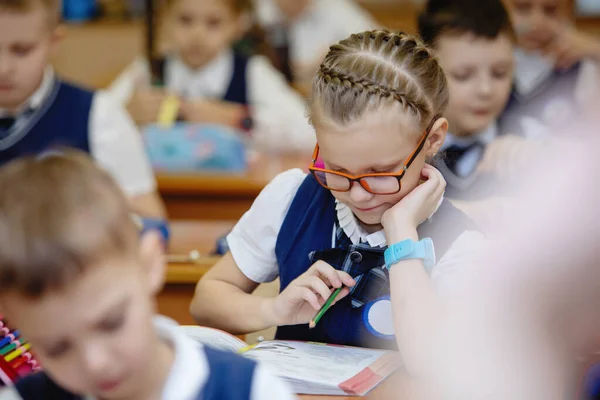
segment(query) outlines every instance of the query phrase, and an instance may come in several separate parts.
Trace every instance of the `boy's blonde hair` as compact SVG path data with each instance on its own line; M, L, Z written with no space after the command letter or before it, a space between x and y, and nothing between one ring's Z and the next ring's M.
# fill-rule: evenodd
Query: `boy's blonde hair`
M88 268L111 259L136 256L138 231L130 216L128 202L118 186L107 173L99 168L84 154L74 150L62 150L58 153L48 153L42 156L18 159L0 169L0 293L14 291L22 295L35 298L50 290L61 288Z
M62 6L62 0L0 0L0 11L8 10L10 11L27 12L39 5L43 6L47 10L52 22L57 24L60 20L62 12L61 8Z
M418 118L420 125L425 126L430 123L432 118L443 113L447 105L449 96L445 75L432 51L422 42L414 36L401 32L393 32L385 30L376 30L354 34L331 47L322 64L313 82L313 94L311 102L311 113L314 119L316 110L336 122L344 124L359 118L364 112L386 102L397 101L408 111Z

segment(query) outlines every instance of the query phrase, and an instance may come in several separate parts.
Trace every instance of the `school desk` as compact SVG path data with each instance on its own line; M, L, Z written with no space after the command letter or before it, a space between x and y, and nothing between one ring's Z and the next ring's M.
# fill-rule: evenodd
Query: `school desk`
M187 255L193 250L199 251L202 256L198 263L171 263L167 266L165 285L157 298L159 312L174 319L181 324L195 324L188 311L194 292L196 284L201 277L218 261L219 257L207 257L214 248L217 239L231 230L235 222L231 221L176 221L171 223L171 237L169 255Z
M232 220L236 221L248 210L259 193L276 175L288 169L297 168L306 169L310 161L310 154L295 154L277 155L259 154L251 158L247 172L240 174L225 174L196 172L180 173L160 172L156 173L159 191L165 203L169 217L173 220L187 219L204 220Z

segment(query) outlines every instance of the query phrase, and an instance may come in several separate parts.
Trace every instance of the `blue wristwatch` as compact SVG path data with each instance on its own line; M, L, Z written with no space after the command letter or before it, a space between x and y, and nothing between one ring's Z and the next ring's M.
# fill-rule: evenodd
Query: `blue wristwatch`
M386 268L390 269L395 264L406 259L421 259L428 270L432 268L435 264L435 254L433 242L430 238L425 238L417 242L416 242L411 239L407 239L398 243L389 246L385 251L384 256Z

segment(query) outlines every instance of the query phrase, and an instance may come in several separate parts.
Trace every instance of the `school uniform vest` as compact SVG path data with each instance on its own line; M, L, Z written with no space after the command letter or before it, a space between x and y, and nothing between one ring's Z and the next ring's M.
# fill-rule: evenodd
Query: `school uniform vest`
M224 101L244 105L249 105L248 95L247 72L249 57L234 51L234 64L233 73L227 89L222 99ZM157 73L160 78L159 83L164 85L166 81L166 59L160 59L156 64Z
M204 347L202 351L204 352L208 363L210 372L207 381L196 397L197 400L250 400L252 385L256 363L232 353ZM44 372L34 374L23 379L16 384L16 389L23 400L82 400L84 397L70 393L56 385Z
M395 348L394 336L385 336L373 330L367 321L368 311L371 305L380 300L389 298L389 278L387 270L383 268L385 248L373 248L363 243L354 246L340 227L336 231L336 246L332 248L332 233L337 221L335 200L330 191L320 186L312 175L308 175L301 185L284 220L277 239L275 251L279 267L281 292L295 279L308 270L311 265L318 260L323 260L338 269L348 272L357 282L350 295L340 301L326 313L314 329L309 329L308 325L282 326L277 329L276 338L282 340L301 340L366 347L387 348ZM429 237L433 240L437 258L442 257L457 237L466 230L475 229L474 223L467 217L445 200L432 218L418 227L419 238Z
M504 133L524 135L520 122L522 117L531 117L537 120L555 127L555 123L547 121L548 117L553 118L564 115L568 118L575 112L577 107L575 94L581 67L579 62L572 67L566 70L556 70L537 88L533 92L526 95L519 94L514 87L506 107L499 119L500 132Z
M78 149L85 152L90 153L88 122L94 94L93 92L69 84L56 79L44 102L36 110L29 110L17 118L16 123L7 131L5 136L0 141L0 165L22 156L38 154L53 147L66 147Z

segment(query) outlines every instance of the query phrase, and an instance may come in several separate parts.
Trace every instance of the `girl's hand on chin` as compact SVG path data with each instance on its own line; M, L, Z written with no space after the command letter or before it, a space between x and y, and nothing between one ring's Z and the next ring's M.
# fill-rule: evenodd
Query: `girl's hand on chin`
M385 211L382 217L382 222L389 244L395 243L410 238L419 239L414 237L416 234L416 228L434 213L437 208L445 190L446 182L440 172L431 165L425 164L421 172L425 182L419 185L407 195L397 204L393 207Z

